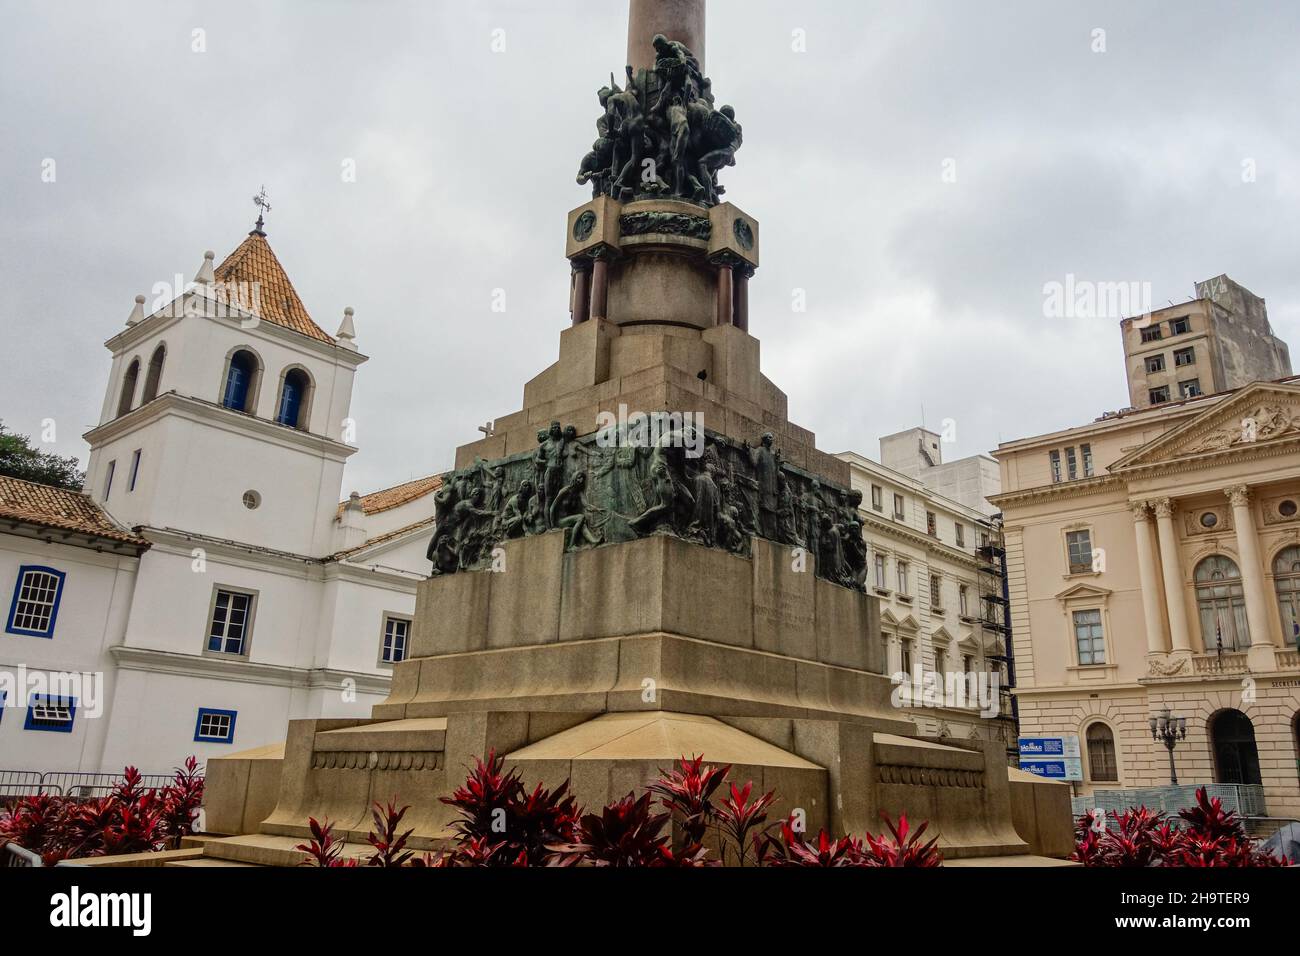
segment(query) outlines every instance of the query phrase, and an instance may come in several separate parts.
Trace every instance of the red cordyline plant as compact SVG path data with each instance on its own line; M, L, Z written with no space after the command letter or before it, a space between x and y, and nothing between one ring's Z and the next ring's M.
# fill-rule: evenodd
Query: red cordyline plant
M1109 815L1116 825L1114 829L1101 828L1098 818L1090 811L1076 821L1076 849L1071 859L1092 867L1272 867L1289 865L1285 859L1255 848L1236 812L1224 809L1219 798L1209 798L1204 787L1196 790L1196 806L1179 811L1184 827L1179 828L1167 821L1164 814L1140 807Z
M413 829L398 833L408 807L374 804L369 857L344 856L344 842L335 837L328 821L309 820L312 839L296 848L307 855L302 865L326 867L375 866L445 868L484 867L691 867L754 864L772 866L932 867L942 865L936 838L922 843L926 823L912 831L904 814L896 827L883 813L888 835L834 838L822 830L812 842L805 841L796 815L763 828L775 793L754 795L752 781L741 787L731 784L727 796L714 803L731 768L706 765L701 757L683 758L639 795L633 792L591 814L579 811L566 783L551 791L539 785L528 793L515 770L504 772L504 759L491 752L471 769L464 784L442 802L456 809L454 845L448 850L418 857L406 848ZM704 843L711 830L716 835L720 859L711 859ZM676 817L681 835L675 846L670 826ZM656 812L656 797L667 812Z
M105 797L82 799L44 794L19 798L0 818L0 846L10 842L40 854L47 866L64 859L148 852L179 846L181 838L192 833L194 820L202 800L203 777L195 758L191 756L175 773L172 783L160 789L146 789L138 769L126 767L122 778Z
M679 758L679 768L667 771L660 770L660 779L649 785L648 792L662 798L662 802L679 820L688 845L701 846L709 827L717 822L717 812L713 804L713 795L726 779L730 771L730 766L716 767L704 764L702 755L691 759Z
M335 837L332 831L332 825L327 819L319 821L311 817L308 822L312 838L309 843L297 845L296 849L308 855L299 865L326 868L356 867L360 864L355 857L345 857L341 854L347 842Z
M912 832L906 814L901 814L897 826L882 812L889 835L876 836L869 834L862 840L849 836L835 839L822 829L812 842L807 841L794 815L780 824L779 834L767 833L754 837L755 852L761 865L780 867L872 867L932 868L942 866L942 856L937 847L937 837L923 843L922 839L929 822L924 822Z
M549 847L577 843L580 811L566 781L553 791L537 786L531 793L525 790L517 770L503 773L504 758L491 751L485 760L477 760L464 785L440 801L458 810L459 818L451 824L458 837L458 847L452 853L474 846L474 865L513 866L544 866L553 851ZM454 859L448 865L457 866L466 861Z
M737 865L745 867L747 860L746 847L750 844L750 832L761 827L768 820L766 811L775 798L773 791L751 799L752 782L748 782L739 790L734 783L730 784L730 794L717 809L716 813L720 828L734 849ZM726 843L723 847L723 863L726 863Z

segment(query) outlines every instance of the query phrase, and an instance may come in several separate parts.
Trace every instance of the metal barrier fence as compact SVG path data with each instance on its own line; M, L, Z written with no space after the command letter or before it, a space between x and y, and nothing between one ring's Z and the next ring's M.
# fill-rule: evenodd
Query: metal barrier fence
M1108 816L1112 812L1121 813L1126 810L1141 806L1168 813L1171 823L1179 824L1178 811L1196 806L1195 791L1203 787L1211 799L1219 798L1225 810L1234 810L1243 818L1266 816L1263 786L1257 785L1233 784L1202 784L1136 789L1099 790L1088 796L1071 798L1072 811L1076 819L1089 810L1100 809L1107 813L1107 826L1113 829L1116 823Z
M3 850L0 854L0 867L11 868L43 867L44 863L38 854L21 847L14 843L4 844Z
M22 770L0 770L0 804L16 797L49 794L81 799L85 799L107 795L121 783L123 778L121 774L68 771L43 772ZM140 778L143 789L156 789L171 783L174 778L172 774L145 774Z

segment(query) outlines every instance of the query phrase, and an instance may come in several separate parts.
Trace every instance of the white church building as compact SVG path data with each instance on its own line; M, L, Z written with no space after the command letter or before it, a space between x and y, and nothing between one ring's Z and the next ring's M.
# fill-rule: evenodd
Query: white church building
M432 528L437 475L340 502L345 463L355 450L350 409L355 374L367 358L357 350L351 308L333 337L313 321L268 243L260 217L256 229L217 267L209 251L193 284L148 316L141 295L124 328L106 342L113 363L98 425L84 436L91 446L84 492L77 493L0 476L0 697L0 770L119 772L128 763L148 772L166 772L192 753L201 759L281 741L288 719L320 716L368 716L372 704L386 696L392 664L406 655L417 584L428 572L425 550Z

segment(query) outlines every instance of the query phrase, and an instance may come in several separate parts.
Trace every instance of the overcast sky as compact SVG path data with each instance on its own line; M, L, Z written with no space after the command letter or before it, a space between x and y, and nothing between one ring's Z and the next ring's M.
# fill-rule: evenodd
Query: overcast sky
M272 200L268 237L318 325L333 334L346 305L355 307L358 347L369 356L353 391L358 445L342 489L368 491L451 466L455 447L479 437L475 425L520 408L523 382L554 361L567 316L566 212L590 197L572 178L594 135L595 90L625 62L625 0L542 0L46 3L0 0L0 419L26 433L55 418L59 453L86 456L80 434L97 422L110 363L102 342L120 330L136 296L179 272L191 279L208 247L221 259L243 239L257 213L250 198L264 183ZM1117 316L1055 318L1044 315L1045 282L1149 282L1155 307L1191 298L1194 282L1225 272L1265 299L1276 333L1300 348L1300 3L1286 2L864 2L860 0L709 0L707 68L720 101L734 104L746 138L735 168L723 172L728 197L763 224L763 265L751 285L751 331L762 341L764 372L789 394L791 419L817 433L820 448L878 454L878 437L920 423L957 423L946 459L990 450L1000 441L1082 423L1127 403ZM496 288L506 290L506 312L491 311ZM45 160L56 160L54 183L41 181ZM356 182L343 182L344 161L355 160Z

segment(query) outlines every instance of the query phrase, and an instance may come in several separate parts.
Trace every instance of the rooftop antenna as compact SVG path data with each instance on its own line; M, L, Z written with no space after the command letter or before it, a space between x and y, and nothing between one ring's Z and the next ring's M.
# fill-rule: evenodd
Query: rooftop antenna
M269 203L264 185L262 185L258 194L253 197L254 204L259 207L259 215L257 219L253 233L264 236L264 213L271 211L271 204Z

